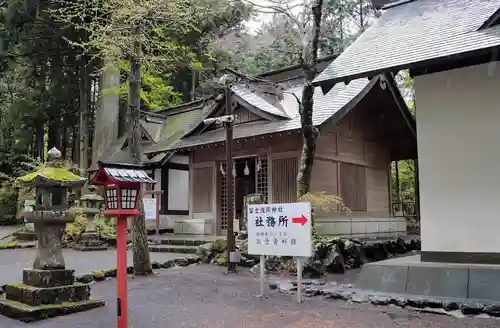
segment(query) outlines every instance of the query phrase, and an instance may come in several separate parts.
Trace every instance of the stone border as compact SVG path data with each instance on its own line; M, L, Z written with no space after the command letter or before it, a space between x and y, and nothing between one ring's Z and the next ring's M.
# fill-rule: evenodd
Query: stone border
M401 308L438 314L444 314L457 317L483 315L487 315L493 318L500 318L500 303L487 302L483 300L461 299L447 299L436 297L427 297L415 295L399 294L380 293L357 289L352 285L347 284L345 285L333 283L329 284L321 280L304 280L303 296L310 297L322 296L328 300L341 300L353 303L367 303L378 306L384 306L393 305ZM285 293L294 294L297 290L297 284L295 280L269 282L270 289Z
M116 278L117 274L117 268L109 268L111 269L93 270L88 273L75 276L75 282L86 283L99 282L114 278ZM151 262L153 270L164 269L168 269L176 267L185 267L194 264L200 263L200 258L197 256L189 256L187 257L181 257L168 260L162 263L155 261ZM127 272L129 275L133 274L133 266L127 266ZM0 295L4 294L4 286L0 286Z
M16 242L16 243L11 242L4 245L0 245L0 250L17 249L21 249L34 248L38 245L37 244L36 242L32 243L20 244Z

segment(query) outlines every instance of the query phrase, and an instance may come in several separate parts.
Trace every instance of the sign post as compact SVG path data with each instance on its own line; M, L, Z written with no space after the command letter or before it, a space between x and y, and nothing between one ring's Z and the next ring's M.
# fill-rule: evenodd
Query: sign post
M247 209L248 225L248 253L254 255L260 255L260 296L264 296L264 278L265 256L291 256L295 257L297 265L297 276L298 302L302 303L302 259L307 258L312 256L312 237L311 214L311 207L310 203L304 202L299 203L267 204L249 204Z

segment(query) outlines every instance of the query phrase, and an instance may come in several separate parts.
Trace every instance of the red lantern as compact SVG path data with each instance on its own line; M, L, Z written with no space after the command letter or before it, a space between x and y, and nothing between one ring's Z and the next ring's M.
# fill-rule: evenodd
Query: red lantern
M154 184L155 182L138 166L132 166L128 165L119 167L110 167L99 162L99 168L92 178L92 184L104 186L105 192L105 208L104 215L117 218L116 230L117 250L117 328L127 328L127 222L127 218L133 216L137 216L141 214L141 184Z

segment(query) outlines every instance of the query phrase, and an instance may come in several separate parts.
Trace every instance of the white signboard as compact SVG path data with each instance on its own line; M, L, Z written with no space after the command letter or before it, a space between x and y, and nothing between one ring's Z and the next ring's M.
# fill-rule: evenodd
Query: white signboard
M311 204L303 202L301 203L267 204L249 204L247 209L248 213L248 253L254 255L288 256L303 257L312 257L312 251Z
M156 198L143 198L143 203L145 218L147 220L156 220L157 213L156 204Z

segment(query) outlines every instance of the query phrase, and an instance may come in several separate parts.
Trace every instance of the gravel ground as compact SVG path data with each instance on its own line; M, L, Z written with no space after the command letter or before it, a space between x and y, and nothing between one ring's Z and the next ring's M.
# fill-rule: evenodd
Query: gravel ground
M88 273L92 270L108 269L116 266L116 252L113 250L86 252L77 251L70 249L64 249L63 253L67 268L75 270L76 274ZM7 283L16 282L22 280L22 270L26 268L31 268L36 255L36 248L31 249L22 249L0 250L0 286ZM173 258L183 257L183 254L163 253L151 253L151 257L152 261L164 262ZM128 253L128 263L132 266L132 254L130 250Z
M188 327L199 328L351 328L384 328L401 327L424 328L488 328L498 327L500 321L493 319L479 319L475 318L457 319L452 317L419 313L391 307L379 307L363 304L348 304L342 301L328 301L318 297L306 299L303 304L297 304L292 296L269 290L267 299L258 299L258 278L246 270L241 270L240 274L224 276L222 268L203 265L161 270L158 276L134 278L129 281L129 328L161 328L165 327L180 328ZM115 327L115 280L110 280L92 285L93 297L109 300L106 307L90 311L28 324L40 328L108 328ZM28 325L0 316L0 328L20 328ZM4 257L0 255L1 262L5 264ZM72 258L73 264L79 261Z

